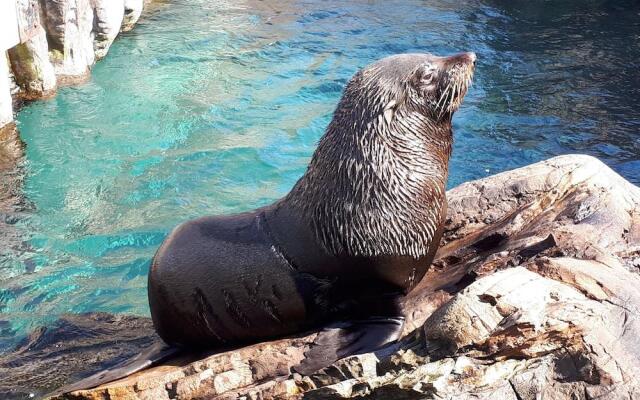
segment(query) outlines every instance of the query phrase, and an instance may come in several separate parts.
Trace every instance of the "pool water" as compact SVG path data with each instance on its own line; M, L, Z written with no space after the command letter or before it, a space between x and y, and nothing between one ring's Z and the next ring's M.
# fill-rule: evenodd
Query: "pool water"
M640 183L640 8L637 2L575 1L544 2L544 6L524 1L302 1L180 0L153 4L133 32L119 36L107 58L95 65L89 83L61 89L54 99L27 104L16 117L26 147L26 158L17 171L24 175L20 206L1 211L9 229L0 231L0 351L7 350L35 326L49 324L61 314L100 311L148 315L146 279L150 258L167 233L179 222L202 215L238 212L267 204L285 194L302 174L348 79L357 69L386 55L405 52L431 52L444 55L460 51L475 51L479 58L474 85L454 120L455 141L449 186L535 162L558 154L593 153L634 183Z

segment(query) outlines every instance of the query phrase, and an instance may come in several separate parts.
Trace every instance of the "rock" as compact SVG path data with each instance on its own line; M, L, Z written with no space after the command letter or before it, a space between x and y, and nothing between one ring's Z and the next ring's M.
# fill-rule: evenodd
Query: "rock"
M144 4L144 0L124 0L124 15L121 30L122 32L126 32L132 30L134 26L137 22L142 12Z
M5 51L0 51L0 129L13 122L13 113L11 91L11 84L9 74L8 62Z
M16 82L21 89L20 96L25 99L31 100L46 97L54 94L56 87L56 78L54 69L49 59L47 38L45 30L40 19L41 12L39 3L35 1L30 9L32 9L31 36L26 40L7 51L11 62L11 66Z
M107 53L110 46L120 31L123 21L125 10L124 0L92 0L94 9L94 44L95 56L97 60L103 58Z
M25 250L30 248L18 223L22 217L24 211L30 209L30 203L23 197L23 188L24 174L23 170L24 152L25 145L20 139L14 123L10 123L0 128L0 234L3 238L0 253L4 257L15 257L22 256L26 266L33 263L25 254ZM7 284L3 289L11 291L11 285Z
M140 17L145 0L16 0L14 4L9 2L0 6L0 32L0 95L0 128L13 121L13 104L20 104L10 99L11 84L7 83L10 75L19 88L15 93L15 98L30 100L41 98L54 94L57 84L67 84L80 82L88 78L90 70L96 60L105 56L109 48L121 29L125 31L130 30ZM6 53L7 48L11 65L11 71L6 68Z
M0 191L0 205L3 204L2 200L5 196L10 194L13 190L4 185L11 179L10 176L15 176L19 175L16 171L17 167L24 155L24 144L19 137L14 123L10 123L0 128L0 177L5 178L0 181L2 183L0 186L5 189L10 189ZM8 174L5 176L1 174Z
M3 1L5 2L0 2L0 27L2 34L0 34L0 51L3 52L20 42L20 31L18 23L17 8L15 2Z
M79 81L88 78L89 70L95 60L92 30L93 32L94 13L91 0L48 0L43 2L44 10L45 27L47 34L50 58L60 82L67 83Z
M19 34L19 42L23 43L27 41L37 34L39 30L42 26L40 21L41 17L41 11L40 0L15 0L16 15L15 16L17 22Z
M309 377L290 373L290 368L301 360L306 345L313 340L314 334L255 345L211 355L188 355L99 388L72 393L74 399L112 398L118 394L133 399L153 398L206 399L279 399L283 398L334 399L365 397L369 399L417 399L432 398L455 399L621 399L640 398L640 383L636 375L640 367L640 274L634 261L640 256L640 189L627 182L595 158L584 156L563 156L459 186L448 193L449 211L443 244L431 271L404 303L408 318L406 336L398 343L376 352L349 357Z

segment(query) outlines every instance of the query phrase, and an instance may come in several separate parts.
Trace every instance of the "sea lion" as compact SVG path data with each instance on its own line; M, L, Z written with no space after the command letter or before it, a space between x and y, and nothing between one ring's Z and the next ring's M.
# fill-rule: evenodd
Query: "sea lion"
M472 52L446 57L424 54L403 54L386 57L357 72L347 85L331 121L319 143L306 172L285 197L268 206L236 215L204 217L186 222L174 229L159 248L150 267L148 291L151 314L157 334L172 348L218 348L258 342L315 329L322 330L296 371L309 374L347 355L372 351L399 338L404 318L399 301L423 278L433 259L441 237L446 209L445 187L452 144L451 119L470 85L476 58ZM158 348L127 365L108 372L101 380L128 373L161 358ZM90 384L102 383L95 379Z

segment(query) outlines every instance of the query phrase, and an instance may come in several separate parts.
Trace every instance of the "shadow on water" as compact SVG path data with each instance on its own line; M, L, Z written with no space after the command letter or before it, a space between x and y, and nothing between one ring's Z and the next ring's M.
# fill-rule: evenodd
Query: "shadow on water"
M640 2L631 0L615 1L548 1L543 3L522 1L485 0L479 13L484 15L485 23L474 33L483 40L491 50L489 65L479 67L478 74L483 76L483 88L486 94L478 106L485 114L506 116L501 122L484 129L484 134L524 149L530 148L540 151L546 156L572 152L592 154L600 158L636 184L640 183L640 102ZM468 20L477 19L473 14Z
M0 276L4 275L2 270L13 270L18 263L25 273L31 273L33 265L30 255L33 250L24 231L18 226L21 219L32 211L32 206L25 197L23 191L25 154L24 153L24 144L20 139L15 125L11 124L0 129ZM2 285L0 289L0 342L4 336L11 338L15 333L9 320L5 319L2 313L7 299L6 293L10 290L17 293L25 291L21 286L7 287L10 285Z
M37 398L75 380L82 378L102 369L108 368L131 357L160 339L154 333L151 320L148 318L100 313L68 315L62 317L48 326L36 329L18 345L14 351L0 356L0 374L3 378L0 382L0 398L7 400L29 398L32 393Z
M28 201L24 197L22 189L24 177L24 144L20 139L16 128L12 124L0 129L0 236L3 240L0 249L0 259L14 255L19 255L24 252L24 243L18 230L15 226L22 214L29 211Z

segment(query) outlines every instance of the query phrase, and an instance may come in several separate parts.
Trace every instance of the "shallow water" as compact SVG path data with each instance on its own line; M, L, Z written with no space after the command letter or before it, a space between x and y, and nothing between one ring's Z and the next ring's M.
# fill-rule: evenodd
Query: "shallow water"
M640 6L635 2L573 1L544 2L544 8L525 1L431 1L427 2L229 1L184 0L155 5L133 31L118 38L107 58L96 65L89 83L61 89L54 99L29 104L18 114L19 128L27 145L26 158L17 173L24 173L21 206L5 209L6 228L0 230L0 350L13 346L27 331L66 312L105 311L147 315L146 275L150 258L168 231L181 221L205 214L237 212L266 204L285 194L302 174L347 80L357 69L381 57L399 52L429 52L444 54L471 49L480 56L474 85L454 120L455 142L449 182L450 186L560 154L577 152L596 155L630 180L640 184Z

